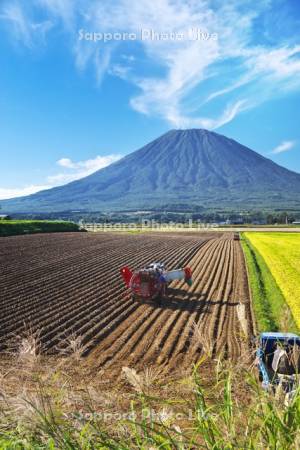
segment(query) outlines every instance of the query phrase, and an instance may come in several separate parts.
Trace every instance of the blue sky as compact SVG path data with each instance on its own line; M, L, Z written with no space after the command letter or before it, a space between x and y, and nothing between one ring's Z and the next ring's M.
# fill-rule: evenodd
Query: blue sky
M74 180L105 166L173 128L207 128L230 137L292 170L300 171L300 3L295 0L180 0L54 0L0 0L0 126L1 132L0 199L27 194Z

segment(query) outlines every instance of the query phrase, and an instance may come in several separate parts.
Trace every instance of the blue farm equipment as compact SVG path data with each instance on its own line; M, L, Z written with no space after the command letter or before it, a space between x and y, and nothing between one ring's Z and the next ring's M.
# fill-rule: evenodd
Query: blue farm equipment
M276 389L279 385L286 394L293 394L299 382L300 364L300 336L291 333L269 332L265 332L260 335L258 348L256 354L256 361L259 373L259 378L262 383L262 387L267 390Z

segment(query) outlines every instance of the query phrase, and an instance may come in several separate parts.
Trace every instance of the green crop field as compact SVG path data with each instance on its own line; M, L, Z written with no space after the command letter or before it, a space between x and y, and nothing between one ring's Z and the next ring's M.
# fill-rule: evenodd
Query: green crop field
M8 236L25 234L42 233L52 232L79 231L79 226L75 223L64 221L58 221L36 220L0 220L0 237Z
M269 285L265 297L266 302L265 307L270 306L270 313L273 314L275 321L279 319L283 312L280 296L283 296L292 314L295 323L298 329L300 328L300 234L296 233L281 233L249 232L244 234L245 238L251 246L256 256L256 262L262 278L266 277L265 272L269 271L273 279L273 286ZM274 300L277 305L272 305L272 295L274 295ZM260 264L260 259L263 259L262 264ZM266 267L260 268L265 263ZM250 274L250 284L251 282L251 272ZM267 288L263 285L263 289Z

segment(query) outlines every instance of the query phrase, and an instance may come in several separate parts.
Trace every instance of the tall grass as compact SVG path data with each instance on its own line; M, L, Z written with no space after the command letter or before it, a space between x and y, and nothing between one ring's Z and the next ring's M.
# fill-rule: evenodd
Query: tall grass
M251 372L244 368L228 365L220 361L215 366L215 372L209 384L202 376L202 364L195 365L191 375L172 382L159 376L157 371L142 371L138 373L132 368L123 368L125 380L118 393L119 400L127 391L128 403L120 410L113 408L119 402L113 397L107 408L104 392L91 390L83 394L79 402L67 403L66 398L71 398L72 392L62 384L56 384L60 375L58 370L51 373L51 378L45 380L41 375L35 378L35 388L14 396L4 390L1 391L0 412L0 449L86 449L127 449L163 449L167 450L180 449L274 449L287 450L300 448L300 395L299 390L289 403L285 404L282 396L275 397L272 393L263 391Z

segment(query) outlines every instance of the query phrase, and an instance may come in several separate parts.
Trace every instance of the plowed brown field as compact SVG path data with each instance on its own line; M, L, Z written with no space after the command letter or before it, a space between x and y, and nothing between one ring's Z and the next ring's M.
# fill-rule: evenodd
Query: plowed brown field
M74 335L81 336L85 354L94 366L107 368L122 364L138 366L156 364L170 368L188 365L199 358L203 348L209 346L213 355L222 352L225 356L235 359L253 332L250 302L245 264L240 243L233 240L232 233L148 233L139 235L99 233L65 233L0 238L0 350L5 350L14 337L29 329L33 332L38 330L44 352L53 353L67 345L68 336ZM134 302L123 284L119 274L120 267L125 264L135 269L155 260L164 261L168 269L189 264L193 271L193 285L189 288L181 282L175 282L170 285L168 295L161 306ZM240 302L243 306L242 311L244 326L241 326L241 314L238 310Z

